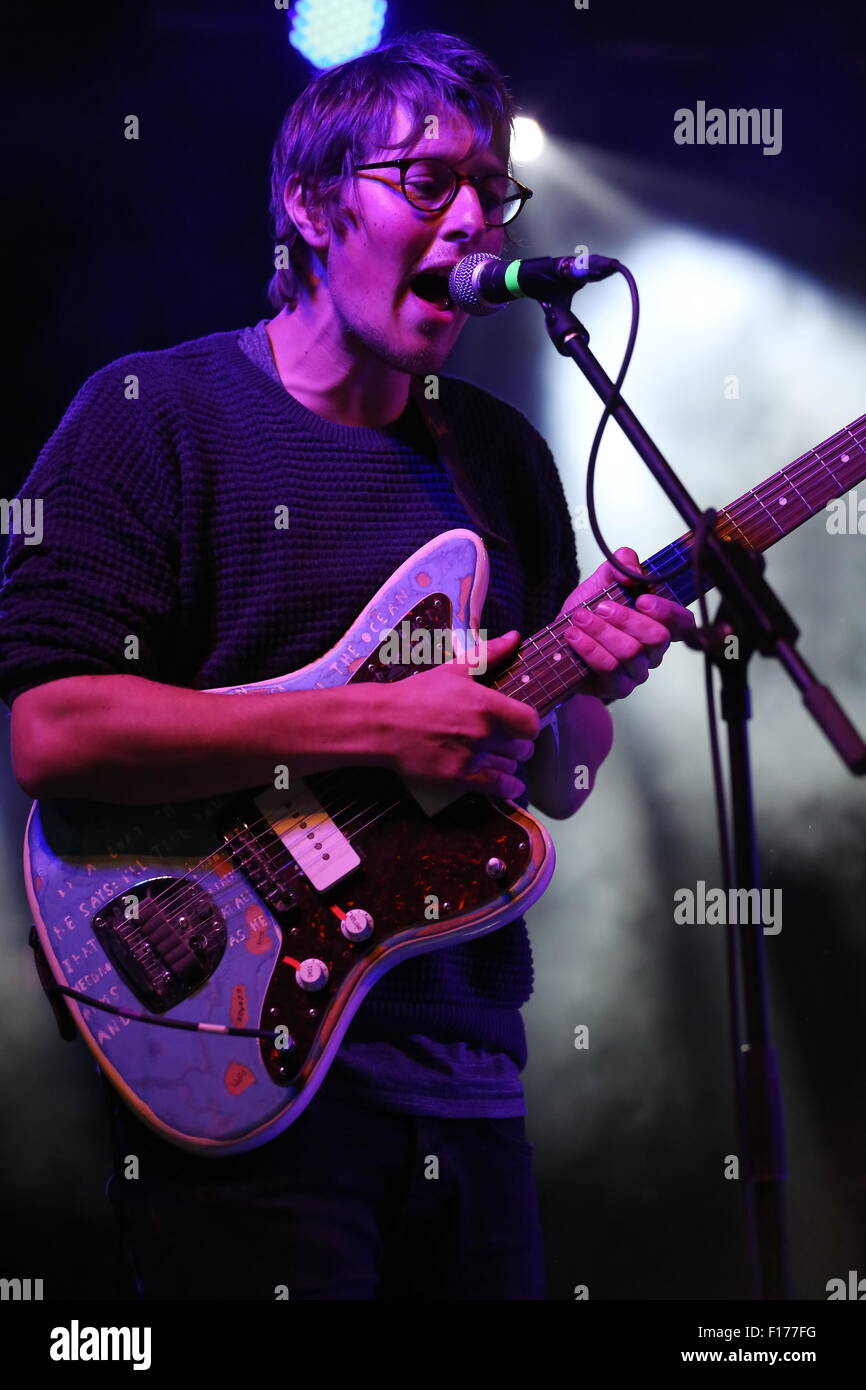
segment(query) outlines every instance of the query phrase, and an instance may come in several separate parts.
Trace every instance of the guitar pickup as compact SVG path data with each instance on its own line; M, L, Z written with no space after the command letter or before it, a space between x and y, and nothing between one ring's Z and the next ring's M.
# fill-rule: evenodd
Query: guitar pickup
M300 782L284 792L270 787L254 798L255 802L275 834L317 891L324 892L360 866L360 856L306 784Z

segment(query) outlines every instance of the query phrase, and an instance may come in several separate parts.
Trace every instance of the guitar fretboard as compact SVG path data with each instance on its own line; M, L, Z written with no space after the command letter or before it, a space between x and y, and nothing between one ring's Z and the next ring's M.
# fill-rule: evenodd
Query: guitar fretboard
M866 416L861 417L717 513L716 533L721 539L737 541L761 553L866 478ZM523 642L512 665L490 682L493 687L534 706L543 716L587 684L593 674L563 636L570 625L565 614ZM669 573L691 558L693 533L688 532L641 564L652 591L688 607L698 597L691 566L671 580L654 582L651 576ZM584 605L591 610L605 598L632 605L635 596L615 582ZM703 586L705 593L714 586L709 575Z

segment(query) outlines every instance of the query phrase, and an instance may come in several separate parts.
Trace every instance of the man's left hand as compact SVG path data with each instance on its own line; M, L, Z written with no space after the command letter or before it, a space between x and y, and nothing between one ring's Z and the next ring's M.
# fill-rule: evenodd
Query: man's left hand
M646 682L650 670L659 666L672 640L681 640L696 627L694 616L680 604L654 595L638 595L635 608L606 599L591 612L580 607L613 583L628 588L630 582L606 561L571 593L563 606L564 613L577 607L564 637L593 673L591 687L581 692L610 701L627 697L636 686ZM640 570L640 559L633 550L623 547L613 553L632 570ZM581 622L575 621L583 612L586 619Z

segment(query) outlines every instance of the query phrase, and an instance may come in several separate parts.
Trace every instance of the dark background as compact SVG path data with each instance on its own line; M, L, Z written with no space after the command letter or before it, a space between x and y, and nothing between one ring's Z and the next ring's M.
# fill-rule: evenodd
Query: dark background
M267 211L269 151L281 117L310 71L286 39L286 15L264 2L159 5L142 0L102 9L8 5L3 23L9 148L5 178L7 435L0 494L11 498L85 377L114 358L271 317L265 296L272 250ZM617 714L618 740L609 775L577 820L553 827L562 865L552 890L531 916L538 990L527 1012L531 1055L526 1081L548 1243L549 1298L569 1299L578 1283L599 1299L730 1299L748 1296L739 1184L722 1180L724 1156L736 1151L727 1051L724 958L719 932L673 933L668 920L673 889L717 872L698 676L689 667L689 744L665 743L664 708L636 702ZM860 5L613 3L476 6L392 3L384 37L422 26L457 33L484 48L508 76L520 106L566 147L580 147L615 187L640 202L643 214L752 248L854 311L862 333L866 295L862 207L866 49ZM797 1296L824 1299L827 1279L866 1269L866 1138L863 1043L866 796L821 742L782 679L762 669L755 681L765 701L755 732L762 848L769 881L785 891L785 931L767 944L770 982L789 1126L789 1208ZM104 1186L110 1169L107 1134L93 1065L83 1044L61 1045L30 968L19 852L27 802L5 764L0 772L3 1085L1 1274L45 1278L47 1296L117 1297L119 1286ZM822 598L821 575L831 547L816 518L810 540L789 542L814 602L803 644L865 728L862 598L866 540L852 535L835 548ZM471 324L448 367L513 401L544 429L544 379L552 353L533 320L529 371L524 318L514 313L493 336ZM846 367L843 345L813 357L807 336L796 376L774 374L772 352L755 368L773 405L763 437L777 452L756 467L762 477L863 411L866 389L844 414L787 447L786 411ZM784 152L675 145L672 111L701 99L718 106L783 107ZM541 239L544 211L532 207L520 227L528 254L565 253L570 245ZM682 370L672 363L664 406L675 415ZM591 1050L574 1053L573 1029L590 1023ZM652 867L622 892L623 864ZM123 139L123 118L139 115L141 139ZM594 402L582 396L585 418L594 424ZM585 225L609 226L595 207ZM665 671L658 688L676 698ZM569 498L582 497L570 471Z

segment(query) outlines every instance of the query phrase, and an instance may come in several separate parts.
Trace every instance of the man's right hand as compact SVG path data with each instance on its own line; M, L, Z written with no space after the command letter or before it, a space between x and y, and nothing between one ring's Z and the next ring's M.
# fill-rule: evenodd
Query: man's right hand
M516 774L519 765L530 761L541 725L540 716L530 705L491 689L473 677L473 666L462 660L445 663L392 684L373 687L387 765L403 776L438 784L451 782L466 791L476 791L513 800L524 794L524 783ZM520 634L512 632L483 643L483 662L476 655L476 665L483 671L504 663L518 651Z

